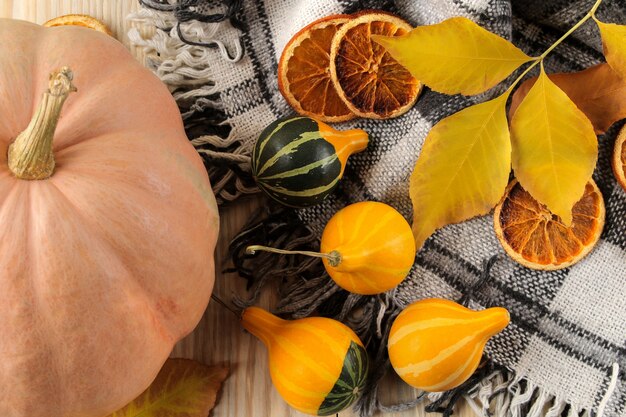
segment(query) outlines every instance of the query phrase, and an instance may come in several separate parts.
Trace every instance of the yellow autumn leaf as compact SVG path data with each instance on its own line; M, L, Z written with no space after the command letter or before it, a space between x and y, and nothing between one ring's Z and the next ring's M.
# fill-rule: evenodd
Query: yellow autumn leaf
M626 81L619 76L608 64L602 63L579 72L548 74L549 78L564 92L589 119L594 127L596 134L603 134L616 122L626 118ZM518 87L512 97L509 112L510 119L519 105L536 81L536 76L527 80Z
M616 72L626 81L626 26L602 22L596 19L601 34L604 52L607 62L612 68Z
M417 248L421 247L425 241L437 228L488 213L501 198L507 185L511 166L511 145L505 110L508 91L502 95L492 100L466 108L442 120L432 128L427 137L411 177L410 192L414 213L412 226Z
M128 405L108 417L207 417L215 404L218 392L222 383L228 375L228 368L221 366L207 366L191 360L183 359L168 359L154 381L147 390Z
M471 95L483 92L496 85L521 65L533 59L510 42L490 32L465 17L454 17L437 24L417 27L406 35L391 37L372 35L372 39L384 47L394 59L409 70L413 76L434 90L442 93Z
M593 126L589 120L570 99L546 74L542 66L539 77L517 109L511 121L512 159L513 170L522 187L541 203L545 204L550 211L560 217L565 226L570 226L572 221L572 207L582 197L587 183L591 177L597 160L598 146Z

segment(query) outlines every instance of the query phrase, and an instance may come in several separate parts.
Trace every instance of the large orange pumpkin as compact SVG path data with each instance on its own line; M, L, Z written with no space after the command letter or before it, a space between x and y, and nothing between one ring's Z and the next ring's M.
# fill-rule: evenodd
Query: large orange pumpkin
M208 302L214 281L213 253L218 229L217 207L202 162L186 138L178 109L166 88L113 38L92 30L75 27L45 28L25 22L0 19L0 278L0 417L101 417L125 405L144 390L155 377L175 343L197 324ZM72 92L71 72L65 69L55 74L49 85L49 74L65 66L71 68L77 92Z

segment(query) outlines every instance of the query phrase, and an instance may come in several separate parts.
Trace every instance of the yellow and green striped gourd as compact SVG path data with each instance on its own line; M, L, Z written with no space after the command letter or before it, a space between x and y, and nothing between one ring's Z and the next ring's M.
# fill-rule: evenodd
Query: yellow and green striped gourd
M293 207L305 207L317 204L333 191L343 174L349 156L366 148L369 139L366 132L358 129L345 131L339 131L320 121L307 117L293 117L274 121L265 128L259 137L253 150L251 165L252 173L260 189L271 198L285 205Z
M497 306L480 311L474 311L452 301L443 299L425 299L413 303L400 313L392 325L388 342L388 352L392 366L401 378L411 386L428 392L439 392L455 388L467 380L474 372L478 366L487 340L509 324L509 312L505 309Z
M247 247L248 252L267 251L285 254L300 254L321 257L328 274L339 286L350 292L366 295L378 294L394 288L407 276L413 266L416 249L415 242L410 225L402 215L392 207L380 202L360 202L345 207L337 212L328 222L323 232L320 245L320 252L298 251L288 251L256 245Z
M242 326L263 342L268 349L269 357L270 376L276 389L285 401L295 409L308 414L323 416L333 415L349 407L359 396L363 389L368 371L368 357L361 341L351 329L338 321L329 318L313 317L289 321L281 319L258 307L248 307L242 314Z

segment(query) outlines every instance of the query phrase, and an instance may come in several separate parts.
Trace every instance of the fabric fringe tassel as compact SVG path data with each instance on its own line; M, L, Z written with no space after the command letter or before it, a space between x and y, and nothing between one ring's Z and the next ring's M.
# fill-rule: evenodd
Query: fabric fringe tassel
M246 248L251 245L263 245L282 248L289 250L314 250L317 240L312 231L301 223L293 210L282 207L269 202L269 206L262 206L254 213L238 235L234 237L229 246L230 255L234 264L234 269L224 272L236 272L248 281L247 288L252 294L248 300L236 299L236 305L242 309L251 305L257 300L263 287L270 281L279 280L283 277L301 277L298 285L290 291L295 294L290 298L306 295L318 286L323 279L324 270L323 265L318 259L299 255L277 255L265 252L261 252L253 256L246 253ZM306 314L298 310L299 306L289 306L290 300L281 296L281 304L278 309L288 308L284 312Z
M259 209L230 244L230 254L234 262L234 269L225 272L237 272L247 280L251 296L247 300L237 299L233 303L241 310L255 303L265 285L272 281L279 283L279 301L274 313L293 318L305 317L315 314L340 320L352 328L359 336L365 345L372 359L371 372L362 395L355 405L355 410L360 417L370 417L376 412L397 412L412 408L427 398L430 402L425 407L426 412L439 412L445 417L451 417L460 399L465 399L477 415L488 417L591 417L588 412L548 393L506 368L495 364L486 358L471 378L457 388L441 393L418 392L415 398L404 403L389 405L383 404L379 398L378 387L381 380L391 369L385 342L394 319L405 307L396 303L393 291L374 296L364 296L349 293L336 285L327 274L320 259L297 255L279 255L262 251L252 256L245 252L249 245L261 245L290 250L319 251L319 241L316 235L299 220L294 210L271 204ZM467 303L474 291L482 286L489 279L491 266L500 258L495 256L485 262L482 276L466 292L466 296L459 302Z
M207 0L182 0L175 2L151 0L139 0L143 8L127 17L133 25L128 34L131 44L144 50L147 65L168 87L180 109L187 135L203 159L219 204L232 201L241 195L259 192L250 173L248 152L238 139L237 128L226 123L227 116L220 101L218 83L209 64L215 58L211 49L218 49L223 59L236 63L243 55L243 47L237 35L230 40L233 51L229 51L224 43L216 38L223 21L229 20L232 27L242 29L242 23L237 19L242 0L224 0L221 9L215 9L215 5L209 7ZM217 0L210 4L219 4Z
M477 415L488 417L558 417L562 416L573 417L590 417L589 411L583 410L575 404L568 403L564 400L556 397L535 385L526 378L517 376L509 369L495 365L490 361L485 361L472 377L458 388L442 393L432 393L427 395L431 403L425 407L428 412L440 412L446 417L451 416L455 406L460 399L465 399L469 405Z

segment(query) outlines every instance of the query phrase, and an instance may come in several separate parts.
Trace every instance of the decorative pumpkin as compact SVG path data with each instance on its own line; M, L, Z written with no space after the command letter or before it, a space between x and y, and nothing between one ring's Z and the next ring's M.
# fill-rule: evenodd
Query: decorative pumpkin
M425 391L438 392L452 389L462 384L472 375L478 366L487 340L509 324L509 313L505 308L495 307L480 311L474 311L452 301L441 299L425 299L413 303L400 313L391 326L388 344L388 350L391 364L400 377L411 386Z
M319 317L312 317L290 321L281 319L258 307L249 307L242 314L242 326L264 343L268 350L269 358L270 376L275 387L284 400L292 407L307 414L323 416L336 414L350 406L359 396L364 386L368 370L368 356L359 338L350 328L335 320Z
M216 205L203 164L186 137L179 112L166 87L112 38L93 30L72 26L46 28L26 22L0 19L0 225L0 388L0 417L102 417L123 406L149 386L178 340L191 331L201 317L210 298L214 278L213 254L219 225Z
M349 156L366 148L368 141L368 134L362 130L338 131L324 123L308 117L294 117L275 121L267 126L258 139L253 150L251 167L253 175L260 189L271 198L285 205L293 207L305 207L317 204L333 191L343 174Z
M249 246L246 250L250 253L260 250L288 254L300 254L321 257L328 273L339 286L353 293L369 295L385 292L397 286L408 274L413 264L416 250L414 237L410 226L403 216L392 207L381 202L360 202L348 206L337 212L326 225L321 240L321 253L304 251L285 251L258 245Z

